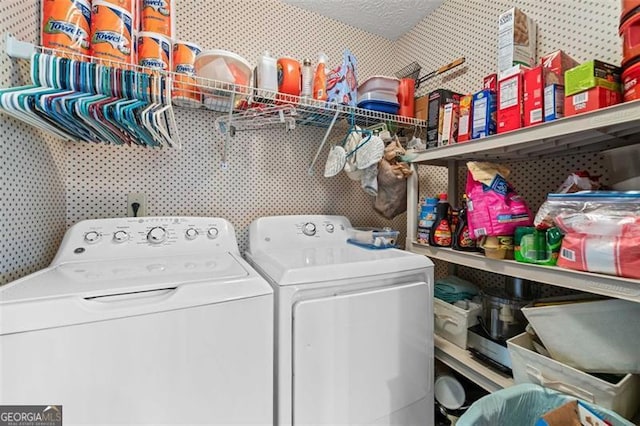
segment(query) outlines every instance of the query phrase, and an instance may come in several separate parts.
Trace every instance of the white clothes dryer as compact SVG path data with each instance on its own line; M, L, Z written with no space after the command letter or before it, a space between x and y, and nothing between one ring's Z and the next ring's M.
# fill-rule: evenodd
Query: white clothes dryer
M194 425L273 424L273 292L269 284L250 267L239 253L233 226L223 218L145 217L89 220L78 223L69 229L51 266L0 288L0 404L17 405L31 404L62 405L63 424Z
M274 287L276 299L275 327L276 331L276 425L433 425L433 263L425 257L397 249L372 250L346 243L350 221L343 216L281 216L256 219L250 226L247 259Z

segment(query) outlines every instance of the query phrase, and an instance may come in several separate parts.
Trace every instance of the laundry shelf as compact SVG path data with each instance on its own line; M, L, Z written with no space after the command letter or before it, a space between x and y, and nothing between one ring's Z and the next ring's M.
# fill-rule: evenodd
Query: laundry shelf
M228 124L232 123L237 130L257 129L266 125L280 125L285 124L288 129L292 128L285 118L294 119L296 124L316 126L325 128L330 126L336 113L339 118L349 119L358 125L366 127L383 122L391 129L397 128L416 129L426 126L426 121L398 115L306 98L195 76L188 76L178 73L153 69L136 65L110 61L104 59L46 48L21 41L9 34L5 34L6 52L12 58L30 59L33 52L38 52L67 57L88 62L101 63L109 66L171 78L174 83L173 92L180 91L185 97L202 98L203 102L193 102L191 106L174 105L181 109L208 109L228 116Z
M412 153L411 162L442 166L446 166L448 161L498 161L502 162L532 160L581 153L599 152L605 150L638 143L638 135L640 135L640 101L631 101L594 111L560 119L509 132L467 142Z
M514 383L513 378L488 366L474 358L471 353L459 347L439 336L434 335L435 353L435 358L439 360L462 375L489 392L494 392L504 388L512 386Z
M514 277L520 278L567 288L636 302L640 302L640 280L572 270L564 268L523 263L510 260L500 260L488 258L481 254L457 251L449 248L434 247L418 243L414 240L409 242L407 249L412 252L424 255L455 264Z

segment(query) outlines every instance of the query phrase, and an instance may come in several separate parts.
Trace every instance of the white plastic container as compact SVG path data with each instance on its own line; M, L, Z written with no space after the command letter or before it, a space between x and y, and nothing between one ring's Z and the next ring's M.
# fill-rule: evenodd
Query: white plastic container
M555 360L583 371L615 374L640 373L640 353L638 349L640 340L640 303L616 299L601 300L536 307L529 305L521 310L550 354Z
M364 92L358 95L358 99L357 103L369 101L387 102L399 105L397 96L389 92L383 91L372 91L370 92Z
M364 93L371 92L386 92L394 96L397 96L400 80L396 78L381 76L371 76L363 82L358 86L358 96ZM397 99L394 101L397 102Z
M277 58L271 57L269 52L265 50L265 53L258 57L256 79L256 88L276 92L278 89L277 66Z
M479 323L477 317L482 314L482 305L469 302L471 308L467 310L434 297L434 314L435 318L434 325L434 330L436 334L455 344L457 346L463 349L467 349L467 329Z
M531 336L526 332L507 340L507 344L512 363L512 370L515 383L535 383L568 394L605 408L610 409L629 419L633 418L638 409L640 398L640 375L627 374L618 382L614 384L537 353L533 348ZM592 353L592 356L600 357L600 355Z

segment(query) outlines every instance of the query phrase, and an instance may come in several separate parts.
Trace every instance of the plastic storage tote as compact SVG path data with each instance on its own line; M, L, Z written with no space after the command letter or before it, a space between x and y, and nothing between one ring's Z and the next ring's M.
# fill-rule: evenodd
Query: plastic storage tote
M490 394L476 401L457 422L457 426L486 426L507 425L518 426L533 425L544 414L568 402L577 399L534 384L520 384ZM608 421L614 426L633 426L633 424L615 413L592 404L585 403L585 405Z
M434 329L435 333L463 349L467 349L467 332L468 328L478 324L478 316L482 314L482 307L478 304L469 301L469 309L464 309L434 297Z
M554 359L577 369L588 372L617 374L640 373L640 358L638 350L638 342L640 342L640 303L617 299L598 300L575 303L558 304L556 302L568 298L552 298L541 300L523 308L522 312L546 348Z
M640 376L632 374L627 374L623 376L614 376L610 378L605 376L595 376L573 368L543 355L535 351L531 337L527 332L507 340L508 348L512 363L512 370L515 383L530 383L542 385L577 397L604 408L612 410L626 418L631 419L636 414L640 400ZM611 383L617 377L621 377L617 382Z

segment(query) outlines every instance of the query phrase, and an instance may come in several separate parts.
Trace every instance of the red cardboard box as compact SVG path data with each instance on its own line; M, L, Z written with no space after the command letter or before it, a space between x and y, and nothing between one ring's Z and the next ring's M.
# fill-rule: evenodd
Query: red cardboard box
M497 133L502 133L520 128L522 127L523 123L522 117L523 113L523 76L524 72L527 68L517 65L502 73L498 81L497 112Z
M471 140L472 128L472 105L473 95L469 94L464 96L460 98L459 111L459 119L458 138L458 142L465 142Z
M617 104L621 102L622 97L620 92L608 89L600 86L596 86L586 91L565 97L565 117L591 111Z
M524 104L523 115L524 127L540 123L544 121L544 103L543 67L540 65L528 70L524 71L523 79L524 83Z
M561 50L558 50L542 57L540 62L543 68L544 86L545 87L552 84L564 85L564 73L569 69L576 67L579 63Z
M483 88L486 89L492 90L497 92L498 79L498 75L495 73L484 77Z

